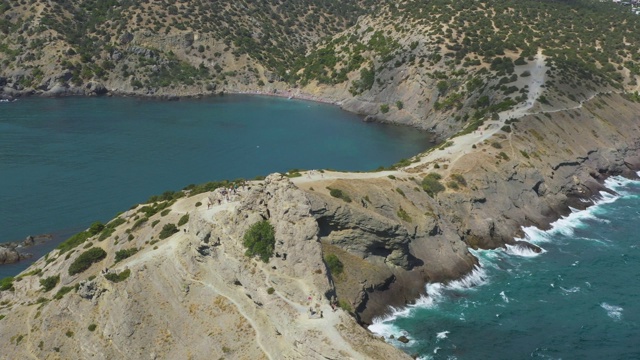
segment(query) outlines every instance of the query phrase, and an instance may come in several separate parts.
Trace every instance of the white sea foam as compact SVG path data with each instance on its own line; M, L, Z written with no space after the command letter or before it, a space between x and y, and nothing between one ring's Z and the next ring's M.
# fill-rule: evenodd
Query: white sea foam
M620 320L622 315L623 308L618 306L611 305L605 302L604 302L600 304L601 307L606 310L608 316L615 320Z
M538 256L543 253L547 251L543 249L540 253L538 253L527 247L519 245L511 245L507 244L505 252L509 254L524 257L534 257Z
M451 332L447 331L444 331L437 333L437 339L439 340L446 339L448 335Z
M568 294L571 293L575 293L580 291L580 287L572 287L568 289L561 286L560 287L560 288L563 292Z
M564 216L552 223L550 230L542 230L532 226L522 228L525 235L524 238L516 238L516 240L524 240L534 244L539 244L553 241L554 236L560 234L569 237L574 237L574 230L586 221L596 221L609 222L605 219L598 218L599 205L611 203L620 198L620 195L616 195L605 192L600 192L600 197L594 200L594 205L584 210L579 210L574 208L570 208L571 212L568 216ZM616 192L623 186L635 181L616 176L610 178L605 181L605 186L610 189Z
M389 313L384 316L374 318L368 329L374 333L388 338L391 334L396 337L404 331L390 324L399 317L407 317L411 316L412 312L420 308L433 308L446 299L445 292L448 290L468 290L485 283L487 277L486 273L482 267L476 266L473 271L461 279L450 282L446 284L438 283L430 283L426 285L426 291L427 295L423 295L415 301L415 303L403 308L399 308L389 307Z
M474 288L487 282L487 275L485 271L482 267L476 266L473 271L462 278L451 282L446 285L446 289L464 290Z
M504 291L503 291L501 292L500 293L500 294L502 298L505 303L509 303L509 299L506 295Z

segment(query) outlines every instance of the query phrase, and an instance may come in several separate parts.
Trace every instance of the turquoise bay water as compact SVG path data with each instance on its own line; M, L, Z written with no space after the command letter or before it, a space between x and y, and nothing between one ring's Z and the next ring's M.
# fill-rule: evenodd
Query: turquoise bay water
M405 335L412 340L406 345L394 340L390 341L410 354L419 354L422 359L640 359L640 231L640 182L617 178L607 180L607 186L617 192L618 196L604 194L598 205L558 220L549 231L526 228L527 240L544 248L545 252L539 255L518 248L477 252L482 267L464 279L450 284L428 284L427 291L431 296L423 298L414 306L404 309L395 309L392 315L377 320L369 329L386 337Z
M308 169L371 170L383 165L387 166L425 150L431 145L425 133L402 127L363 123L360 117L327 104L265 97L227 96L220 98L194 99L169 102L134 98L71 98L53 99L29 98L10 103L0 103L0 242L22 239L31 234L52 233L60 239L87 228L92 221L108 221L117 213L166 190L178 190L189 184L225 179L248 178L298 168ZM28 265L0 266L0 277L20 271ZM37 256L48 250L50 246L36 251Z

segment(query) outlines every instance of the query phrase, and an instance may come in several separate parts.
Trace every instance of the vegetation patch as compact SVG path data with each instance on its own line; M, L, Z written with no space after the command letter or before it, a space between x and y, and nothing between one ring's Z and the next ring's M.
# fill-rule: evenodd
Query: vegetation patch
M466 180L463 175L459 174L452 174L451 173L450 178L461 186L467 186L467 184Z
M88 330L92 332L96 330L95 329L97 328L97 325L95 324L91 324L88 326Z
M14 277L6 277L0 280L0 291L13 290L13 287Z
M119 273L109 273L105 275L105 278L110 281L116 283L126 280L130 275L131 273L130 269L127 269Z
M164 225L160 233L159 232L159 236L160 240L165 239L178 232L179 231L176 226L176 225L172 223L169 223Z
M346 202L348 203L352 202L352 200L348 194L342 190L340 189L333 188L327 187L328 190L330 190L330 195L333 197L341 199Z
M444 191L445 189L444 185L441 184L439 180L443 177L437 173L429 173L422 181L422 188L429 196L434 197L438 193Z
M85 242L89 238L101 232L105 227L102 223L98 222L94 222L88 230L78 233L74 235L57 246L57 249L59 249L61 254L74 248Z
M68 269L69 275L74 275L82 272L89 268L92 264L100 261L106 257L107 254L102 248L96 247L88 250L84 252L79 256L73 262Z
M63 298L64 296L65 295L74 289L74 287L69 286L65 286L61 288L60 288L54 297L54 299L59 300Z
M116 251L115 255L115 259L114 263L117 263L133 255L139 251L137 248L132 248L128 249L125 249Z
M186 224L189 220L189 214L184 214L179 220L177 224L177 226L182 226Z
M412 221L412 219L408 213L402 207L401 206L397 212L397 216L404 221L407 222L411 223Z
M273 255L275 246L275 232L273 226L266 220L262 220L250 226L243 238L243 244L246 249L245 255L251 257L257 256L266 264Z
M343 263L340 260L335 254L330 254L326 256L325 256L324 260L332 275L337 276L343 273L344 267Z
M347 301L343 300L340 299L338 302L338 306L344 310L348 312L352 312L352 308L350 304Z
M126 220L122 218L118 217L107 224L104 228L100 234L99 238L98 236L98 241L102 241L106 239L111 236L118 226L126 222Z
M53 289L58 284L60 280L60 275L55 275L57 276L51 276L40 280L40 284L44 292L47 292Z

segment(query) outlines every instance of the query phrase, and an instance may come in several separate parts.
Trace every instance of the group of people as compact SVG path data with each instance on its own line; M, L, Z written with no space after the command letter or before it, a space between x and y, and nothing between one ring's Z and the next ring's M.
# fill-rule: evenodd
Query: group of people
M322 178L324 177L324 173L320 171L316 170L311 170L307 171L307 176L310 180L312 176L319 174Z
M213 195L213 200L210 195L208 199L207 209L210 209L217 201L217 205L221 205L223 201L230 202L236 200L240 188L243 192L247 187L244 181L239 184L235 182L228 187L224 187L214 190Z

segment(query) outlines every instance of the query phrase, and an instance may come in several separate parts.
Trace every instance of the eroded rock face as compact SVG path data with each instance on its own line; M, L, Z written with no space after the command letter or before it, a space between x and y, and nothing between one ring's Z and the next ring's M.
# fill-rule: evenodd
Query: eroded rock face
M414 190L410 184L402 184L404 196L394 190L394 185L388 180L340 180L327 183L328 187L339 189L349 194L353 201L349 203L319 191L308 191L307 195L311 201L311 211L319 225L319 233L325 255L335 254L344 265L344 273L333 278L339 298L349 303L358 319L369 324L373 318L387 311L388 306L404 306L424 294L426 282L451 280L470 272L476 264L476 260L467 250L466 244L456 234L446 222L436 216L431 209L438 204L424 192ZM406 214L403 220L399 217L400 209Z

